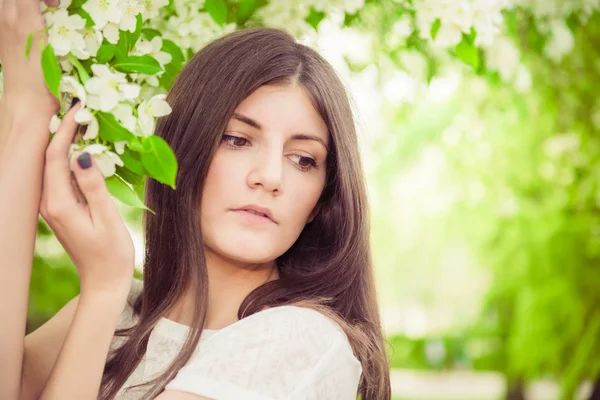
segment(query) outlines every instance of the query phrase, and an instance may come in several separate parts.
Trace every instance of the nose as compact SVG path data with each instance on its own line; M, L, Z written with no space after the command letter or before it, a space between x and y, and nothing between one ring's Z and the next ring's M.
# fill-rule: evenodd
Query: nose
M265 191L281 193L282 185L283 164L282 149L277 146L272 146L268 149L257 152L254 158L254 164L248 176L248 185L253 188L260 186L262 186Z

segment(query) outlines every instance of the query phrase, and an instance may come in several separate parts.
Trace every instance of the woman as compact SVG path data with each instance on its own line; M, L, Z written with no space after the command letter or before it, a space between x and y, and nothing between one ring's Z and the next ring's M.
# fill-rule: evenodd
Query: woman
M21 398L99 398L182 400L189 399L328 399L390 399L389 377L371 270L367 203L355 130L347 94L330 65L314 51L295 42L291 36L275 29L257 28L235 32L210 43L189 61L166 98L174 112L158 121L156 132L172 146L179 164L175 190L150 179L146 187L146 203L157 215L145 213L146 252L143 283L133 280L133 244L93 159L84 152L73 171L78 187L71 186L67 153L78 126L72 119L79 106L74 104L46 151L40 211L77 267L81 281L81 293L50 321L25 339ZM14 123L4 125L2 155L17 146L16 127L47 132L47 128L24 121L18 109L29 107L28 98L17 96L16 64L24 68L18 47L27 40L6 23L0 33L10 33L14 39L0 42L7 91L2 101L11 100L5 115ZM37 187L22 188L3 171L0 189L3 193L23 189L19 196L36 197ZM40 354L43 344L53 343L61 351L40 357L49 368L38 367L28 354ZM22 235L21 249L31 245L33 212L17 216L31 225ZM27 15L35 14L32 0L1 5ZM3 249L26 271L25 258L7 246ZM45 95L52 111L52 102L45 88L38 84L36 98ZM24 318L13 310L9 320L17 324ZM0 164L4 170L16 156ZM12 268L12 282L21 284ZM29 73L40 72L32 65Z

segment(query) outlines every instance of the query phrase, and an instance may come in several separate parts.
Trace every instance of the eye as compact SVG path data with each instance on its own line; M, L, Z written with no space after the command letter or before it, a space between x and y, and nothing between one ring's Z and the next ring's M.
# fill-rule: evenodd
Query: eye
M309 157L297 155L291 155L291 157L297 157L299 162L295 162L300 169L304 171L308 171L312 168L317 168L320 166L319 165L314 158Z
M230 135L223 134L221 141L228 145L230 147L235 148L239 148L247 146L245 145L250 143L248 140L242 137Z

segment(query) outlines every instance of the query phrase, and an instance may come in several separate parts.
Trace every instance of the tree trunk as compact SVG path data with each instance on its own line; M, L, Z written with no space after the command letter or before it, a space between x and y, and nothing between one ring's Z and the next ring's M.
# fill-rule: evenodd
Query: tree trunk
M592 392L588 400L600 400L600 376L595 382L593 388L592 387Z
M525 400L525 392L524 383L522 379L517 379L513 380L508 380L507 384L508 388L505 398L505 400Z

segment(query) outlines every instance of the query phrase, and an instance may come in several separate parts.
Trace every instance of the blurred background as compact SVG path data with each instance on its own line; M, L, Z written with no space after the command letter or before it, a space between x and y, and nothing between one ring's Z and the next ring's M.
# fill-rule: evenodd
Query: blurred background
M372 217L372 245L382 314L389 343L394 399L461 400L514 399L600 399L600 126L600 20L598 0L521 0L305 1L229 0L211 1L227 6L226 20L196 31L172 28L208 14L217 21L207 2L170 2L155 27L181 44L185 38L189 55L209 40L239 27L261 25L283 28L320 52L335 67L349 91L355 111L364 165L367 173ZM79 291L77 272L49 228L40 219L29 301L28 333L44 323ZM140 275L143 262L141 210L121 207L136 244L136 262Z

